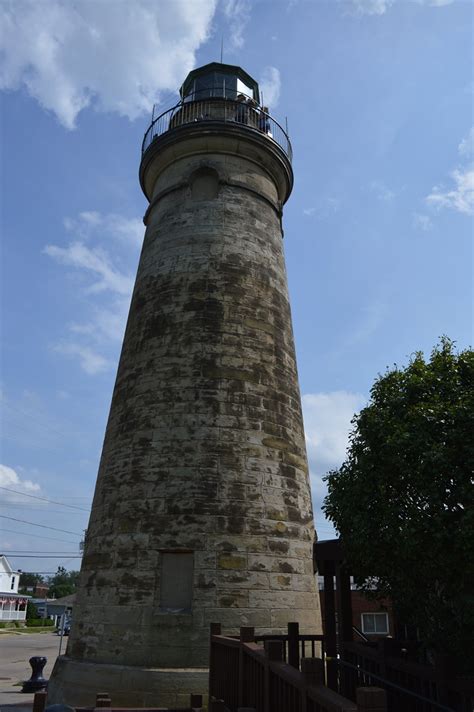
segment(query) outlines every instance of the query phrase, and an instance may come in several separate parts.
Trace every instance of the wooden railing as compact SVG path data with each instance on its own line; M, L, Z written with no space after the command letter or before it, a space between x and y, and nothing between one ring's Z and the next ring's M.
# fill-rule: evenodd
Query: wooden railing
M264 634L255 636L255 642L264 642L274 640L278 640L283 642L283 660L293 667L299 669L300 665L300 659L307 657L314 657L325 659L325 653L324 636L315 634L300 634L299 625L296 621L295 623L288 623L287 630L287 634L277 634L279 635Z
M445 681L434 668L387 655L382 648L377 649L363 644L346 642L341 645L339 663L339 693L355 700L356 688L362 685L376 685L385 689L387 694L387 706L388 712L452 712L471 712L474 708L474 686L472 681Z
M240 638L222 636L220 624L211 624L209 695L211 700L209 709L213 712L218 710L236 712L241 708L262 712L364 712L377 709L384 712L384 691L374 687L357 691L357 703L347 699L324 685L325 673L324 660L320 657L301 657L298 667L288 664L285 660L285 648L288 658L291 654L291 632L280 637L270 635L263 645L257 643L254 629L249 627L240 628Z

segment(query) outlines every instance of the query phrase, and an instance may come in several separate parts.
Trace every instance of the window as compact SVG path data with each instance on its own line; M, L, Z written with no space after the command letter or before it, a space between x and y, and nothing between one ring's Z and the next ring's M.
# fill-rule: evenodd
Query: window
M362 621L362 632L366 634L389 634L388 617L387 613L363 613L361 617Z
M193 200L211 200L217 198L219 191L219 178L217 172L211 168L203 167L194 172L190 178L191 194Z
M161 559L160 610L169 613L190 613L192 606L194 558L193 552L161 552Z
M198 76L194 83L192 100L197 100L204 99L208 97L225 97L235 99L236 91L237 79L235 75L226 74L219 72L210 72L206 74Z
M15 582L15 576L12 576L11 583L11 590L14 590Z

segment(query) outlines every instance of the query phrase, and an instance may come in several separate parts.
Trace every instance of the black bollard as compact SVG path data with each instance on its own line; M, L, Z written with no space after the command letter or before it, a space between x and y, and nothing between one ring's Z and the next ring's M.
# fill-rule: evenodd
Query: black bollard
M30 658L29 662L32 669L32 674L30 679L23 682L22 688L22 692L29 693L44 690L47 688L48 680L44 678L42 673L47 661L46 657L35 656Z

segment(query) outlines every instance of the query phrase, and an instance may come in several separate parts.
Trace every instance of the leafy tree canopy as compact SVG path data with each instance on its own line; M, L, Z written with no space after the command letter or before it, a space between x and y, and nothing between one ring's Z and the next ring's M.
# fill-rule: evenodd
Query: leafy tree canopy
M474 526L473 486L474 453L474 351L456 352L452 341L444 337L432 352L430 360L425 360L422 353L415 354L406 368L394 367L376 380L371 390L370 402L354 419L346 460L339 470L331 471L326 477L328 491L323 510L339 532L352 570L368 591L375 578L378 595L391 597L404 620L418 627L423 641L428 645L449 654L456 660L469 660L469 640L474 639Z
M51 598L60 598L74 593L78 582L79 575L79 571L68 571L60 565L55 575L49 578L48 582L50 587L47 595Z

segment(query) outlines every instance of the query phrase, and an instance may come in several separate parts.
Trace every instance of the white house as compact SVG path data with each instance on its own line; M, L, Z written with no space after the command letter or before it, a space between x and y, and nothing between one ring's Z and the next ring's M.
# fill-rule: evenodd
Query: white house
M21 572L13 570L6 556L0 554L0 622L17 620L24 621L26 618L27 601L29 597L18 593L18 589Z

